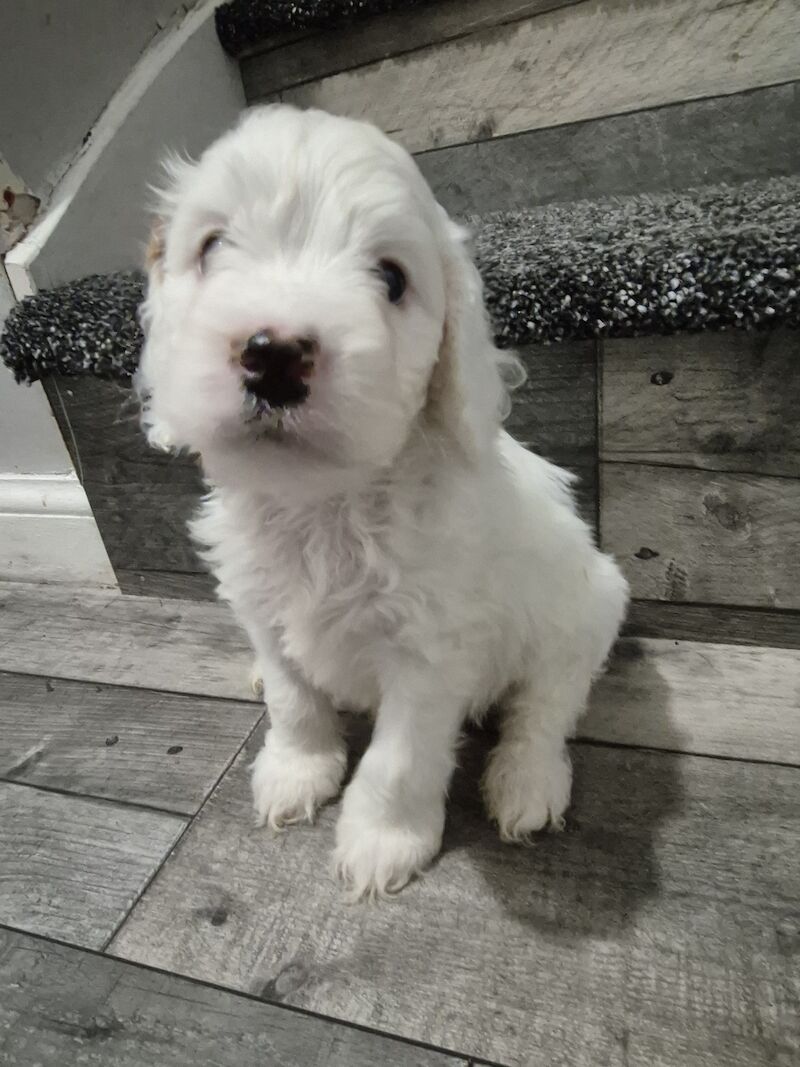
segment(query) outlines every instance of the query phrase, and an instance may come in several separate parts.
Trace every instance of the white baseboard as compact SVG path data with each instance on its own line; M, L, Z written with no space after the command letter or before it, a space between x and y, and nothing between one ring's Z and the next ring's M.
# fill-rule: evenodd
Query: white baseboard
M0 474L0 580L67 584L112 589L119 588L83 488L74 473L60 475L28 475Z

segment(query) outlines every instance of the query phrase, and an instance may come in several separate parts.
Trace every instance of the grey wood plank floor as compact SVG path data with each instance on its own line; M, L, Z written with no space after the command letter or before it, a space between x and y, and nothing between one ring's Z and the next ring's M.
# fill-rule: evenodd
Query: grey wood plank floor
M0 581L0 668L26 673L174 691L197 695L254 700L249 678L254 658L246 637L223 604L86 592L62 591L50 587Z
M0 936L0 1061L17 1065L201 1063L334 1067L495 1062L512 1067L685 1067L756 1067L797 1062L800 1026L796 969L800 875L800 651L654 639L623 641L581 733L592 740L573 744L576 792L565 834L545 834L528 850L502 845L483 814L477 784L491 731L469 733L453 788L443 855L426 876L394 899L376 906L349 906L328 870L337 805L326 808L315 825L275 836L252 825L247 765L263 737L262 710L248 691L249 654L240 632L220 605L72 594L0 585L0 923L17 930ZM368 723L351 721L354 759L366 741Z
M186 826L185 820L177 816L98 800L71 796L13 783L0 782L0 922L27 931L62 938L92 948L100 948L106 943Z
M262 1003L225 991L0 928L0 1062L19 1065L80 1063L90 1067L183 1067L194 1064L222 1067L377 1067L465 1067L465 1060L337 1023Z
M578 727L581 738L706 754L790 762L800 754L800 650L633 638L620 641L608 673L595 689L589 711ZM16 672L254 701L249 678L253 658L246 639L224 604L87 593L78 594L12 583L0 583L0 668Z
M502 845L483 815L476 787L484 743L473 737L454 784L443 856L427 876L392 900L374 907L348 905L327 869L337 808L327 808L316 825L275 836L251 826L245 755L235 764L109 947L113 954L373 1027L512 1065L568 1064L572 1067L636 1064L743 1067L790 1062L800 1037L793 954L798 936L800 772L797 768L579 744L573 747L576 789L567 832L545 836L529 851Z
M189 815L194 814L263 713L257 704L182 696L151 691L22 675L0 671L0 779L8 780L154 807Z

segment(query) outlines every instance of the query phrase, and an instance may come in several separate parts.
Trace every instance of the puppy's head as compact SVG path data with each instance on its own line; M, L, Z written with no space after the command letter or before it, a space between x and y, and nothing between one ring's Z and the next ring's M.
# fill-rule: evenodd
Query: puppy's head
M144 424L153 443L185 447L202 454L211 472L246 462L249 476L262 470L265 483L284 472L333 485L337 475L391 464L420 418L435 422L466 456L477 457L498 425L502 388L484 314L479 278L466 252L462 233L440 209L409 155L372 126L320 113L279 106L248 111L238 126L210 147L197 164L173 164L149 251L150 282L142 317L147 337L137 384L144 401Z

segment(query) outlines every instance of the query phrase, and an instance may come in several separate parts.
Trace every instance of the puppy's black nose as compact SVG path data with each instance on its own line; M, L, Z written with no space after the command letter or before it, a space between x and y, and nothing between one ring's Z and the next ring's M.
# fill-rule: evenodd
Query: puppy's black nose
M240 362L245 371L245 387L249 393L267 402L270 407L287 407L302 403L310 393L306 380L313 374L316 345L312 339L303 337L283 338L266 329L253 334L247 341L240 356Z

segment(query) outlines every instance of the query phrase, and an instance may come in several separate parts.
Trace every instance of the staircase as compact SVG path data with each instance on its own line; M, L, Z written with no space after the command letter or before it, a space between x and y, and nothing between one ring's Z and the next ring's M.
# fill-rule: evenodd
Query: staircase
M235 0L195 6L155 50L99 125L82 172L15 252L20 301L7 318L0 356L21 382L41 380L90 502L122 594L0 581L0 807L0 854L14 860L0 888L0 1000L17 1012L8 1045L17 1063L57 1048L64 1063L99 1033L110 1064L120 1041L168 1062L255 1062L350 1067L378 1064L645 1064L747 1067L796 1059L797 835L800 698L800 10L793 0ZM251 653L191 547L184 527L203 489L195 461L146 449L129 388L143 342L135 314L145 286L132 236L142 219L141 187L173 132L201 142L241 101L287 101L372 119L409 148L443 206L470 224L498 344L517 348L529 372L507 425L519 440L579 474L579 505L604 548L618 557L634 592L627 627L573 746L577 790L568 829L523 852L501 847L479 813L480 736L468 737L454 785L442 860L398 901L368 912L344 906L325 870L334 815L274 840L250 829L246 777L261 719L247 679ZM62 974L44 1010L41 974Z
M508 424L513 434L580 475L580 503L605 548L620 556L635 596L630 625L638 634L715 637L752 642L794 641L800 625L800 573L794 551L800 502L797 374L799 183L800 66L794 41L800 18L793 2L660 0L654 3L538 0L257 4L235 1L216 10L218 38L237 59L248 104L286 100L373 119L410 148L444 207L471 223L499 344L519 347L530 374ZM202 487L192 461L150 454L138 434L127 391L142 339L134 317L143 282L135 270L76 281L19 305L7 324L2 354L21 379L42 378L78 466L123 591L209 597L212 587L187 541L183 526Z

